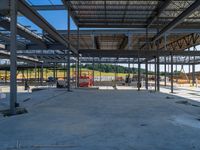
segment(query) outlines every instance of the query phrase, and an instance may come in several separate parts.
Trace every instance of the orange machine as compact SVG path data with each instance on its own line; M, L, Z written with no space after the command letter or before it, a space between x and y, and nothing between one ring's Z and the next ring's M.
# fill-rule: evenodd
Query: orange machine
M82 87L89 87L94 85L93 81L93 77L91 73L89 72L91 71L81 71L79 82L79 86Z

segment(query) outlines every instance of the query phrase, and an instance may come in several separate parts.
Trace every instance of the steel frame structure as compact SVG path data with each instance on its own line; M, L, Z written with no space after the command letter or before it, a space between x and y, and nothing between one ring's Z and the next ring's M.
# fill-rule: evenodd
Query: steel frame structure
M47 67L57 63L67 63L68 87L68 91L70 91L70 63L76 63L77 77L77 87L79 78L80 62L85 63L100 63L123 63L128 64L133 63L138 64L138 68L140 68L141 64L145 64L146 76L146 89L148 89L148 64L154 64L156 77L155 84L155 89L159 91L160 65L164 65L166 73L166 64L171 65L171 92L173 92L173 65L192 65L194 73L196 64L200 64L200 51L196 48L200 43L200 0L127 0L123 1L119 0L107 0L109 1L91 0L84 1L78 0L62 0L63 4L55 5L32 5L24 0L2 0L0 3L0 46L1 51L0 56L1 59L10 59L11 81L11 95L10 99L11 113L15 115L15 104L17 101L16 79L17 61L24 62L31 67L35 64L40 64L37 66ZM38 11L46 11L49 10L68 10L68 18L63 18L68 20L68 28L65 32L57 30L40 15ZM23 15L43 30L42 34L37 33L25 25L17 24L17 14ZM74 31L70 29L70 18L71 16L78 29ZM138 70L138 85L140 81L140 69ZM82 30L82 28L88 28L88 30ZM102 30L96 28L107 28Z

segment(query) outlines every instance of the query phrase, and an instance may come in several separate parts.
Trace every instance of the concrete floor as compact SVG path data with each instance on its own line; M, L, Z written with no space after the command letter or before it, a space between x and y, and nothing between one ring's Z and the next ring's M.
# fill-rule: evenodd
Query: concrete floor
M6 118L0 116L0 149L16 149L35 150L48 150L55 149L64 150L68 149L79 150L166 150L185 150L200 149L200 120L200 103L176 96L163 93L151 93L146 91L124 90L73 90L73 92L67 92L63 89L49 89L42 91L34 92L31 94L23 93L18 96L22 106L25 106L30 113ZM188 100L190 105L175 102ZM29 101L22 101L29 98Z

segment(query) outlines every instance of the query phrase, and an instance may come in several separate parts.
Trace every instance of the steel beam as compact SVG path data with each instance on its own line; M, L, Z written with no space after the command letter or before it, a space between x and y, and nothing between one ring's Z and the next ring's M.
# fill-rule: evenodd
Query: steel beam
M78 27L79 27L79 23L78 18L77 18L75 13L72 9L70 2L71 1L66 0L62 0L63 3L65 7L68 11L69 15L72 16L73 21L74 21L77 26Z
M23 0L18 0L18 9L22 14L28 18L42 29L51 36L54 40L59 42L66 47L68 47L69 41L65 39L62 35L57 32L55 28L48 23L39 13L29 6L29 4ZM72 52L77 54L77 50L73 47L71 45L71 50Z
M17 34L33 42L34 43L39 45L41 49L42 48L46 48L46 45L44 40L38 35L32 32L26 28L18 24L16 25L17 29ZM10 27L10 21L5 19L0 19L0 26L9 31L10 30L9 25ZM22 44L18 42L20 46L19 48L29 48L22 45Z
M147 21L147 27L148 27L161 15L164 10L168 7L172 0L164 0L166 1L161 1L162 4L157 7L155 11L154 10L151 16Z
M163 35L164 34L169 31L171 30L179 24L187 17L199 8L200 4L200 1L198 0L194 1L196 2L192 2L194 3L190 5L192 6L190 6L177 17L162 29L158 34L153 37L152 41L155 41L162 37Z

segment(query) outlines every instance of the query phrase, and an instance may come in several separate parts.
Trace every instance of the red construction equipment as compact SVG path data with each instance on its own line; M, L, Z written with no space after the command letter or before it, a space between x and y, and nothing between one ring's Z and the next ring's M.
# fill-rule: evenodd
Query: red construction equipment
M93 77L91 73L89 72L91 71L83 70L85 71L82 70L80 75L79 84L80 87L89 87L94 85L93 81Z

